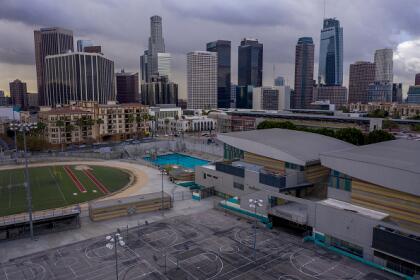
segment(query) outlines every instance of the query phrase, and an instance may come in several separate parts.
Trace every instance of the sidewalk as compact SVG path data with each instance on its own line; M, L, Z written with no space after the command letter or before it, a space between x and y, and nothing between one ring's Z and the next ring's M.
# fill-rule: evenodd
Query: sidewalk
M118 218L106 221L97 222L93 222L86 216L81 216L81 228L78 229L43 235L39 236L37 241L33 241L28 238L4 242L0 243L0 263L26 255L54 248L66 245L102 235L112 232L119 228L124 232L128 225L129 228L149 222L149 223L172 217L208 211L213 208L214 203L212 198L199 201L192 200L175 201L172 209L165 212L163 216L161 212L156 212L144 213L131 216Z

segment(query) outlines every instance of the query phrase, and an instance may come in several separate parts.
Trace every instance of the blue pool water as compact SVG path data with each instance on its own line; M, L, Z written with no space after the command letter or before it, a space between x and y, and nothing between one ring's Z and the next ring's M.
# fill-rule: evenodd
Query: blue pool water
M169 165L178 165L182 166L186 168L195 168L195 166L200 166L205 165L209 163L209 161L204 160L197 158L181 154L175 153L171 153L173 154L169 154L157 156L156 160L152 160L150 156L142 158L144 159L151 162L156 165L160 166Z

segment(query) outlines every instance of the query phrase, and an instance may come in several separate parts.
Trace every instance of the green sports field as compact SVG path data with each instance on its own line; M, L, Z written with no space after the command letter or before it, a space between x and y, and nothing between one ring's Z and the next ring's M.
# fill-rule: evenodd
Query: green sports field
M88 201L108 194L117 191L127 185L130 179L130 175L126 172L120 169L102 166L85 166L70 165L66 166L57 166L35 167L29 169L30 182L32 193L34 211L61 207ZM27 206L26 193L24 185L24 169L17 169L0 171L0 216L15 214L27 211Z

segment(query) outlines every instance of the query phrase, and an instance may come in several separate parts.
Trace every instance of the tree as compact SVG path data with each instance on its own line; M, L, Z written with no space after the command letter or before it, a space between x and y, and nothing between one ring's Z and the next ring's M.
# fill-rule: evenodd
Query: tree
M399 127L399 125L395 122L391 120L387 119L384 119L382 125L383 129L398 129Z
M356 128L343 128L341 129L340 129L335 132L335 136L336 138L349 143L356 145L363 145L364 143L364 136L361 130L360 130Z
M58 130L59 136L59 142L61 145L61 150L63 151L64 148L63 145L61 138L62 127L64 127L65 123L63 120L60 119L56 121L56 127L57 125L59 132Z
M385 118L389 116L389 113L387 111L380 109L375 109L375 110L369 113L368 112L368 117L375 118Z
M375 130L371 132L366 136L366 138L365 143L368 144L376 143L386 141L393 140L395 139L394 135L383 130Z
M164 119L164 120L166 132L167 135L168 133L168 126L170 122L171 121L167 118Z
M297 126L292 123L288 121L281 122L281 121L266 120L258 124L257 129L262 129L279 128L286 129L297 130Z

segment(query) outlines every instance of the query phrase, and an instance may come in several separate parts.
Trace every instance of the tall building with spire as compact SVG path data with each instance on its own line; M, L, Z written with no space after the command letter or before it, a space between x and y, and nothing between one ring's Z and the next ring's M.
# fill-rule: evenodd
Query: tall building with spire
M148 48L140 58L140 68L141 78L142 82L150 82L152 75L165 75L170 76L168 72L168 60L170 63L170 54L165 52L165 45L163 36L162 25L162 18L157 15L150 17L150 35L148 43ZM163 66L167 70L163 73L160 73Z
M343 81L343 29L340 25L339 20L332 18L328 18L323 20L323 29L321 30L320 47L319 59L318 82L319 85L325 85L329 86L334 85L342 85Z
M63 54L74 50L73 35L73 31L65 29L56 27L52 27L50 28L43 28L34 31L35 55L35 59L37 79L37 84L39 96L39 105L43 106L47 104L47 101L45 89L45 60L46 56L53 55Z

